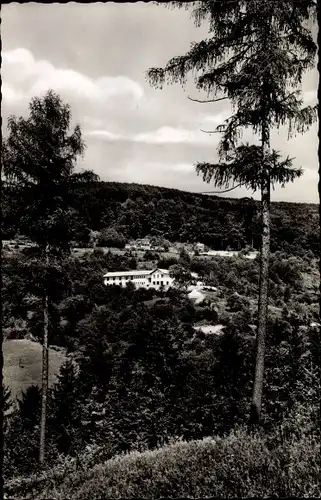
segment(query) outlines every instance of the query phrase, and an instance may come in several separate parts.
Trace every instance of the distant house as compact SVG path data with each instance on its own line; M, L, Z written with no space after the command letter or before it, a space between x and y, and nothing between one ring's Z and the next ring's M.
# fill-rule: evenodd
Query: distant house
M202 243L196 243L194 246L194 251L200 252L204 252L205 250L205 245Z
M137 248L138 247L134 244L129 243L125 245L125 250L132 251L132 250L136 250Z
M162 288L167 291L172 286L174 279L170 275L168 270L156 268L152 270L138 270L126 271L108 272L103 277L103 281L105 285L116 285L125 287L128 282L132 282L136 289L141 288L149 289L152 288L158 290Z
M194 330L203 332L203 333L207 334L211 334L220 335L223 333L224 333L224 325L218 324L216 325L209 325L193 326Z
M218 250L210 250L206 252L200 252L200 255L218 257L233 257L238 256L238 251L234 251Z
M138 239L137 241L136 239L136 244L137 250L143 250L148 251L146 250L151 250L152 246L151 247L151 243L149 239Z

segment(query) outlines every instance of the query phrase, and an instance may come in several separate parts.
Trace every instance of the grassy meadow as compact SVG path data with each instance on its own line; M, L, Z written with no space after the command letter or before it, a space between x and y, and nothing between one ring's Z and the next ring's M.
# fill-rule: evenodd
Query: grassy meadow
M3 371L4 383L10 387L13 398L19 397L22 391L24 391L31 385L41 385L42 349L42 347L40 343L25 339L4 339L3 344L4 367ZM49 354L49 385L51 386L55 381L61 365L66 358L64 350L61 349L57 350L50 347Z

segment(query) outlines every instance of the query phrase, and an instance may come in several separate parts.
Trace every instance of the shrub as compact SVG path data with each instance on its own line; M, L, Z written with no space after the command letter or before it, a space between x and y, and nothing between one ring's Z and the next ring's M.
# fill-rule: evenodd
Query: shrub
M249 308L250 307L250 303L248 299L246 297L242 296L241 297L238 293L234 293L228 297L227 302L227 306L231 312L236 312L244 310Z
M20 482L16 480L6 485L7 493L18 498L23 490L34 498L66 498L72 492L73 499L99 498L144 497L148 498L171 497L250 497L287 496L302 497L319 496L321 492L319 480L320 466L319 452L321 447L313 437L301 435L299 439L288 439L271 447L266 438L257 433L248 433L245 429L237 428L227 436L187 442L181 441L152 451L138 452L117 456L103 463L80 470L69 466L69 474L62 474L61 467L41 477L32 477Z
M4 473L8 478L18 473L29 473L33 471L37 468L38 451L39 444L38 435L39 430L40 402L41 395L40 390L37 386L32 385L27 388L27 390L22 393L21 397L18 401L18 408L9 421L9 425L4 436Z
M7 326L5 326L3 330L3 334L6 339L10 339L15 340L22 339L26 337L28 331L26 321L21 318L17 318L11 317L8 321Z
M155 252L148 250L144 253L143 260L146 261L157 261L159 259L159 255Z
M162 269L168 269L173 265L174 265L178 263L178 259L174 257L170 257L166 258L162 258L158 260L157 267L161 268Z
M107 247L124 248L126 243L126 239L124 236L113 229L103 229L98 237L97 246L102 247Z

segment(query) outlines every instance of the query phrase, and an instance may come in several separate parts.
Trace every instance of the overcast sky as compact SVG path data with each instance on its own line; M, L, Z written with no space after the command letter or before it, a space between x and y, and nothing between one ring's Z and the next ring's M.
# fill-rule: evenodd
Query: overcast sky
M87 147L84 159L80 161L77 168L89 168L99 174L102 180L143 183L199 192L211 190L213 186L204 183L196 174L194 164L198 161L217 161L217 135L210 136L200 132L201 128L210 129L219 124L228 115L229 107L227 103L200 104L189 101L186 96L201 98L191 81L185 90L179 85L172 85L161 90L152 89L145 80L145 70L155 66L164 66L171 57L184 54L189 48L191 42L200 40L207 35L206 27L196 28L185 10L173 10L148 3L124 4L109 3L77 4L21 4L11 3L2 7L2 108L3 128L9 114L28 116L28 104L31 97L43 95L49 88L55 89L72 108L73 122L81 125ZM272 194L272 200L307 202L318 202L317 179L317 124L303 136L299 135L288 142L285 129L273 135L273 146L284 154L296 158L295 165L303 167L305 176L284 188L278 187ZM315 104L318 81L317 70L308 73L303 83L305 103ZM240 188L228 195L238 197L253 194ZM252 139L248 134L243 139Z

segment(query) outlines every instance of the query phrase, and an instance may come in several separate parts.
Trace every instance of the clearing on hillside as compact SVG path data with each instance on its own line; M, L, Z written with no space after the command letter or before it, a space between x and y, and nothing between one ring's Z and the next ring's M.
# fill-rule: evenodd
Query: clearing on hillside
M3 343L4 368L3 373L4 379L4 383L10 387L13 399L20 396L21 392L27 389L28 385L41 385L42 357L42 347L40 343L25 339L17 340L4 340ZM56 381L56 377L62 364L66 358L65 351L61 350L58 351L51 348L49 350L49 387Z

